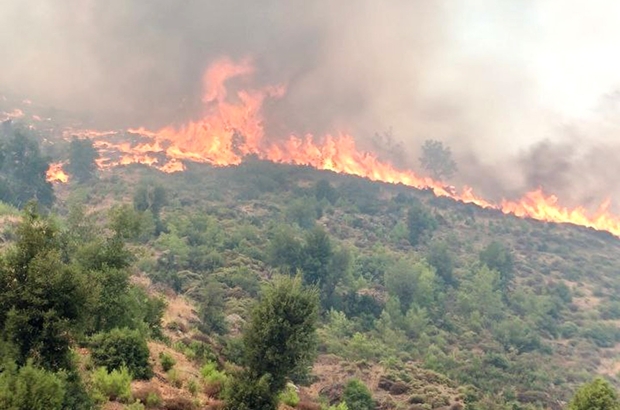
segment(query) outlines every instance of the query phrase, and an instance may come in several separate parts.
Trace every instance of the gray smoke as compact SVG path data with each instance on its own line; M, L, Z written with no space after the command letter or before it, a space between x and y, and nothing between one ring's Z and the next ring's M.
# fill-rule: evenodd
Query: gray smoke
M620 61L614 48L620 38L613 16L620 7L610 0L594 0L585 13L578 5L558 0L527 0L522 2L394 0L295 1L275 0L250 1L180 0L4 0L0 13L2 64L0 68L0 93L11 93L91 119L94 125L104 128L143 126L153 128L194 118L201 113L201 76L208 65L224 55L233 59L252 58L257 69L253 85L286 84L286 97L266 103L266 130L271 139L291 134L351 132L363 147L380 151L381 155L409 168L418 167L419 147L426 138L439 139L451 146L461 170L454 183L465 183L492 197L513 197L539 185L572 203L599 202L614 186L610 176L618 167L613 154L618 146L619 127L610 125L619 114L604 94L620 88ZM572 118L599 98L607 103L586 120ZM376 144L392 139L384 149Z

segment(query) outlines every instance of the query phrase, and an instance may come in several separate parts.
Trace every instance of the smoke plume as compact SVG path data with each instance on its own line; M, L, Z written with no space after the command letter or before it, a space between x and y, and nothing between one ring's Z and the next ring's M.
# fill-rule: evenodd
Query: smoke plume
M153 129L197 117L202 112L202 73L211 62L226 55L234 60L251 59L256 68L252 86L282 84L287 90L285 97L265 103L267 136L275 139L297 134L346 131L356 136L360 146L377 149L377 136L391 135L391 146L378 153L411 168L418 167L419 148L425 139L439 139L451 146L461 170L454 183L466 183L493 197L514 196L540 186L571 203L597 203L610 196L618 166L613 154L620 145L615 90L620 89L620 59L616 50L620 35L614 16L619 15L620 5L611 1L592 1L584 11L579 3L553 0L451 2L416 0L296 1L104 0L5 0L0 15L2 63L0 67L0 90L91 119L94 125L107 128L147 126Z

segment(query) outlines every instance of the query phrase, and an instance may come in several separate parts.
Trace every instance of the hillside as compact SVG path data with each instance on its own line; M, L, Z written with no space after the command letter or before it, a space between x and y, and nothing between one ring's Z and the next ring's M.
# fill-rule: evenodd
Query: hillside
M80 203L96 218L104 220L108 208L120 203L131 204L139 187L164 186L169 200L161 212L161 233L155 236L152 225L134 239L132 247L138 258L133 268L152 283L150 287L172 299L185 294L198 315L191 321L166 323L181 343L206 331L224 361L235 362L236 341L261 284L279 272L290 272L298 266L288 260L286 253L305 243L316 225L325 230L333 248L332 260L328 261L335 286L329 300L324 300L320 330L320 352L310 378L302 383L302 397L315 402L321 394L337 399L344 380L357 376L371 388L381 408L433 408L468 401L467 408L500 408L504 406L557 408L569 399L575 387L599 373L616 382L620 363L618 323L620 304L615 295L620 283L616 277L616 267L620 259L620 241L611 235L580 227L527 220L433 196L428 192L300 167L278 165L249 158L239 167L217 168L192 164L185 173L164 174L140 165L104 172L96 183L56 185L58 213L66 214L71 204ZM223 285L223 308L214 307L198 288L212 282ZM413 247L410 231L417 222L422 228ZM412 222L411 209L432 221ZM395 303L398 295L412 298L406 308ZM480 254L487 248L487 264L495 270L484 269ZM511 257L505 272L501 272L506 253Z
M618 385L620 366L620 305L616 267L620 261L620 240L608 233L569 224L544 223L436 196L432 192L299 166L277 164L246 155L239 166L216 167L184 161L184 172L165 173L144 165L115 166L102 170L96 166L97 150L89 139L47 140L40 146L30 133L6 123L2 134L0 163L1 235L0 303L8 307L1 315L0 364L0 407L43 395L59 399L56 407L43 400L44 408L160 408L164 409L231 408L230 400L252 401L263 396L304 409L363 409L375 406L381 409L506 409L563 408L577 387L599 374ZM280 310L278 323L294 327L315 316L292 346L302 346L279 374L261 369L288 356L262 351L261 340L274 336L268 344L287 346L275 331L262 332L288 297L286 285L297 298ZM46 182L49 160L45 153L66 164L70 182ZM20 394L19 385L43 389L38 395ZM309 310L304 315L294 316L303 300ZM366 404L352 404L353 396L368 398ZM295 384L279 396L287 380ZM279 376L267 395L263 389ZM250 333L261 334L250 345Z

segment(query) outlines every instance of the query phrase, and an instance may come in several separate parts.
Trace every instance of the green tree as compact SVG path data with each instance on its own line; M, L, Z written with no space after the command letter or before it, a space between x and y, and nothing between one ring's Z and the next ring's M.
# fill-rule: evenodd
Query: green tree
M109 210L110 227L114 232L116 236L125 239L133 240L138 238L142 234L144 227L144 221L143 214L137 211L126 204L123 205L115 206Z
M279 268L282 273L295 274L301 265L303 246L302 242L296 238L291 228L287 226L280 226L275 229L271 240L268 247L268 255L270 263L274 266Z
M489 269L486 265L473 270L462 280L457 293L456 298L459 314L466 316L470 320L470 324L476 327L483 326L488 326L502 318L504 314L504 306L501 293L498 286L499 280L499 275L496 271Z
M199 311L201 322L201 330L204 332L209 332L224 333L226 330L226 326L224 314L225 302L225 293L221 284L211 280L207 280L202 286L197 289L198 294L197 298L200 307Z
M616 410L620 409L620 404L617 393L607 381L599 377L579 388L570 402L568 408L570 410Z
M20 208L24 207L29 201L35 199L43 206L50 207L54 200L53 186L46 179L46 173L49 167L49 160L41 155L38 143L20 131L15 131L4 141L0 141L0 149L2 153L2 159L0 163L0 200L14 205Z
M139 186L134 194L133 203L136 210L143 212L148 210L152 212L153 216L158 220L162 209L167 203L167 197L168 197L166 189L160 184L151 182L142 182Z
M107 269L122 269L127 268L134 257L132 253L126 248L124 240L120 236L116 235L110 238L105 238L99 237L88 243L84 244L78 248L73 256L75 259L84 270L97 271L101 271Z
M253 310L249 324L243 335L246 371L237 377L235 383L239 388L230 390L227 396L228 408L241 409L275 409L277 405L277 396L285 386L287 378L301 367L309 366L314 357L317 342L315 332L318 315L318 291L314 288L304 288L299 277L282 277L264 291L260 301ZM256 397L260 397L260 407L257 403Z
M70 175L79 182L82 183L89 181L96 175L97 167L96 161L99 157L99 154L90 139L80 139L77 137L73 137L69 147L69 162L65 168Z
M494 334L496 338L504 347L507 351L511 349L516 349L517 353L522 353L532 351L541 347L541 342L539 334L528 324L519 318L512 318L501 321L494 326Z
M441 141L433 140L426 140L422 147L422 154L419 159L422 166L426 171L428 171L433 179L440 180L452 177L458 168L456 163L453 159L450 147L444 145Z
M336 202L339 196L337 190L325 179L321 179L314 185L315 196L318 201L320 201L324 199L328 201L332 205Z
M300 227L304 229L311 229L315 224L316 220L319 216L317 212L317 204L315 198L302 197L292 200L285 211L287 222L295 223Z
M326 231L319 227L315 227L306 234L303 250L303 259L301 266L303 273L303 280L308 285L318 285L325 282L330 274L330 262L334 254L333 246L330 238Z
M66 369L70 367L69 347L72 337L84 327L91 295L84 275L73 266L63 263L61 237L58 230L50 220L43 218L37 213L35 203L26 208L22 221L17 230L17 241L14 247L8 251L0 266L0 328L4 339L15 346L17 350L16 362L22 366L28 358L36 358L36 364L51 370Z
M304 283L308 285L317 286L321 291L320 295L323 307L328 308L332 306L334 302L334 295L337 285L348 273L351 262L351 257L346 248L336 248L327 232L322 228L318 226L307 232L303 246L300 265L302 272L302 276Z
M109 331L116 327L119 327L128 324L127 296L130 275L128 271L121 269L108 268L104 264L99 271L94 271L91 275L93 283L97 285L98 296L92 307L93 323L93 331L97 332L102 331Z
M421 239L426 235L430 235L437 227L437 222L431 213L420 204L415 204L408 210L407 217L408 238L411 245L415 246L419 244Z
M343 392L342 401L346 404L348 409L353 410L375 410L375 403L368 388L364 383L357 379L352 379L347 384Z
M452 286L456 285L456 280L453 273L454 267L454 258L446 243L442 242L435 242L431 245L427 254L426 259L430 265L434 268L439 278L448 286Z
M385 284L389 295L397 298L400 303L400 307L403 314L407 312L413 304L422 307L430 307L433 303L436 291L436 277L432 269L425 262L419 262L413 263L407 260L402 260L397 262L389 269L385 272Z
M480 252L479 258L481 263L482 263L491 269L496 270L500 275L499 285L505 289L509 284L513 278L514 264L512 255L509 249L508 249L499 242L493 241Z

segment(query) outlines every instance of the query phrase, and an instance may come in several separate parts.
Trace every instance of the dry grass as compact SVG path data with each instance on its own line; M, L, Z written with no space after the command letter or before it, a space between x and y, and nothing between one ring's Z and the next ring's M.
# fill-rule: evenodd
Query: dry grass
M318 376L318 381L308 387L302 387L300 393L302 400L306 398L317 398L321 391L334 386L343 385L352 378L356 378L362 381L371 391L374 399L379 403L393 403L406 407L408 399L415 390L414 385L418 383L429 388L436 397L446 396L452 404L460 394L455 388L441 383L433 378L430 372L418 368L414 364L410 364L405 370L413 380L409 383L410 391L406 394L392 394L378 387L380 379L389 373L383 366L376 364L347 362L333 355L323 355L318 357L313 368L313 373Z

